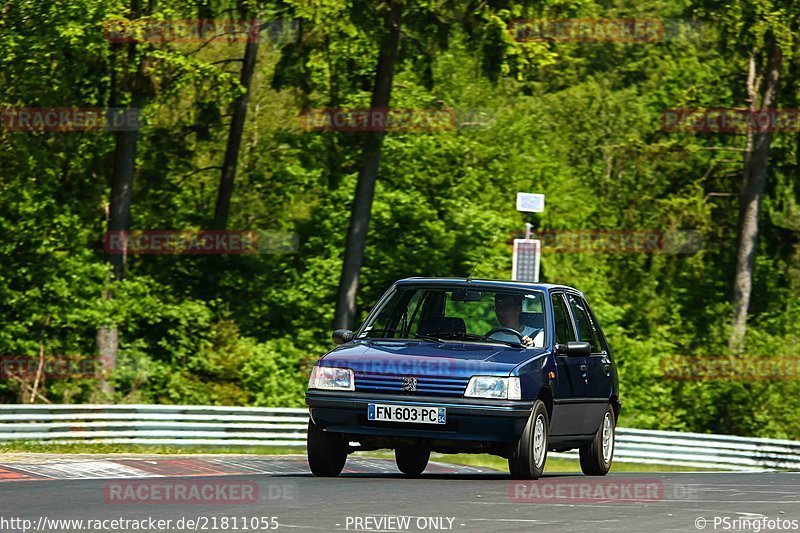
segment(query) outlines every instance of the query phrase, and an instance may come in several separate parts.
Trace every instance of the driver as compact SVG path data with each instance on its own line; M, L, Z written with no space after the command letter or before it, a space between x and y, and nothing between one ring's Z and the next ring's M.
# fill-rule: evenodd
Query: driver
M538 330L530 326L521 324L519 317L522 310L522 299L521 295L497 293L495 296L495 310L496 316L502 327L512 329L518 332L522 338L521 343L529 347L536 346L542 346L544 331L539 329L534 338L529 337ZM521 339L509 332L498 331L489 336L498 340L518 342Z

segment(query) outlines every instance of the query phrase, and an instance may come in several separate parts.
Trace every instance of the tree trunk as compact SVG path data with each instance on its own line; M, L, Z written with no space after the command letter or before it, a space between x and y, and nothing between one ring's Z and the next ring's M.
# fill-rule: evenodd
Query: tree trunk
M250 88L257 58L258 46L258 38L248 40L245 49L240 77L240 82L245 91L234 101L232 117L217 198L214 217L214 229L225 230L228 222L231 201L246 117Z
M772 132L756 130L748 128L741 196L737 261L734 283L733 300L733 320L729 348L732 353L742 352L746 330L746 326L752 288L752 276L759 229L758 222L761 203L768 175L768 164ZM756 75L756 55L755 50L750 58L748 81L749 110L753 112L770 109L775 101L780 77L781 51L777 43L771 42L768 48L766 71ZM760 79L764 79L763 92L761 88Z
M138 138L138 131L117 131L115 135L115 147L109 210L108 227L109 232L130 230L130 209L132 201L132 193L135 167L136 149ZM127 253L123 246L123 253L114 253L108 254L109 260L113 266L115 282L124 278Z
M366 243L366 236L370 218L382 147L385 131L368 132L363 150L363 162L359 174L351 212L334 321L334 328L347 328L352 326L356 310L356 296ZM390 0L386 21L388 33L380 51L371 101L371 109L384 109L389 107L394 71L399 45L401 17L401 7L398 0Z
M100 381L100 390L105 395L113 395L114 389L108 380L110 371L116 368L117 354L119 344L118 329L115 323L109 326L101 326L98 330L96 338L96 342L98 351L98 369Z
M107 227L108 232L125 231L130 230L130 216L138 136L138 129L127 131L116 131L114 156L111 180L111 191ZM98 330L96 339L99 366L103 371L100 376L100 388L103 393L113 394L114 390L107 379L109 373L115 369L119 342L118 330L116 324L101 326ZM125 74L121 83L122 87L113 86L110 100L111 108L119 105L119 92L130 91L134 108L142 104L138 92L142 85L141 80L142 76L141 65L137 65L131 80L129 75ZM113 268L113 281L120 281L124 278L127 255L124 245L121 253L108 253L107 257ZM131 66L136 59L136 44L131 42L128 46L127 66ZM139 13L138 0L130 0L131 19L137 18ZM110 290L103 293L102 298L111 298Z

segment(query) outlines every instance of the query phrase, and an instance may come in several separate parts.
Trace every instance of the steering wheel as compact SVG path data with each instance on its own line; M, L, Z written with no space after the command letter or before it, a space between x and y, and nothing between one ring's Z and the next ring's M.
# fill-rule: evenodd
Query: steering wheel
M493 334L502 332L511 334L519 338L520 343L523 343L523 335L517 331L511 328L505 327L500 327L490 330L485 336L490 338Z

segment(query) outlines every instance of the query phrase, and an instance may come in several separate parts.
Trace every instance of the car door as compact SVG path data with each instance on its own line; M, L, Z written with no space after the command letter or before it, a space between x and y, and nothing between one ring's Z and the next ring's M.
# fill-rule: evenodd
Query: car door
M587 400L587 383L588 375L587 358L582 356L556 355L557 375L554 396L553 416L550 431L553 436L578 435L584 435L587 424L585 420L585 404ZM553 329L551 333L556 344L565 344L570 341L577 340L576 332L568 306L563 292L551 292L552 321Z
M567 298L576 326L579 340L590 343L591 353L586 359L588 368L586 414L586 432L593 433L599 427L613 391L612 363L608 353L604 346L600 333L585 299L577 294L567 293Z

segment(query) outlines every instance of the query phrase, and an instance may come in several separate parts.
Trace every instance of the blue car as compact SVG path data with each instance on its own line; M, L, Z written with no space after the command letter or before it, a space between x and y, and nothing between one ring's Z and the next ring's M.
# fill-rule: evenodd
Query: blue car
M351 451L394 449L398 469L409 476L417 476L425 470L431 453L489 453L507 458L511 475L518 479L537 479L543 472L548 450L559 452L578 448L582 471L588 475L606 475L612 464L616 423L620 410L617 372L611 352L598 322L581 292L566 286L519 282L439 278L410 278L397 281L381 298L358 331L336 330L332 337L339 346L318 360L311 373L306 399L310 414L307 442L308 462L316 476L338 476Z

